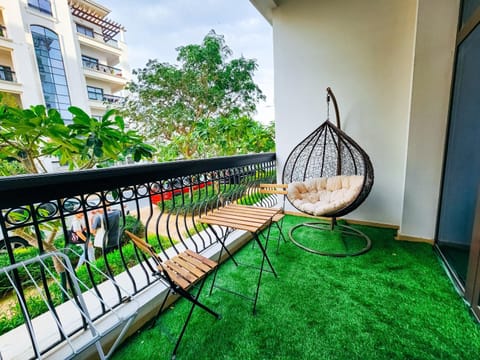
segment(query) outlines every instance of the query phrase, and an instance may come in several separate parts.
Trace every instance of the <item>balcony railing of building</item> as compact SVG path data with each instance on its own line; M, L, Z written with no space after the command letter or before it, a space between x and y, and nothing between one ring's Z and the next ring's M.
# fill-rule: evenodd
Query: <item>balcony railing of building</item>
M0 66L0 80L12 82L17 82L16 76L15 72L11 70L7 67L4 67Z
M111 104L115 104L119 103L123 101L124 97L117 96L108 94L104 94L103 97L103 101L106 103Z
M118 40L114 39L109 39L105 40L104 35L96 32L90 33L81 32L77 31L77 33L92 39L99 42L110 45L111 46L119 49Z
M85 251L88 260L93 261L85 245L73 245L69 243L69 233L75 218L84 218L85 234L89 237L95 225L94 216L103 214L107 235L97 253L97 263L101 263L106 274L113 277L121 273L128 284L122 284L136 294L157 283L158 279L151 276L150 266L131 244L124 242L123 231L127 229L149 240L163 256L168 257L171 250L189 248L199 253L216 245L216 237L198 222L198 218L220 206L233 201L246 204L257 203L262 197L257 190L259 182L274 182L276 175L275 153L267 153L200 160L192 160L146 165L138 165L55 174L18 176L0 179L0 256L3 265L14 264L38 254L70 248L80 252ZM28 302L28 287L23 280L25 274L17 273L13 275L17 284L15 292L5 287L0 276L0 289L3 298L17 294ZM103 293L98 280L92 274L88 263L77 270L79 277L83 277L100 298L112 296ZM17 310L17 317L27 322L39 315L39 309L32 304L31 308ZM55 307L61 305L62 299L52 291L46 291L47 301ZM40 351L45 352L66 340L58 335L56 339ZM125 299L119 289L112 307L120 306ZM103 307L96 319L108 315L109 310ZM15 247L29 243L29 247L19 252ZM35 336L30 333L30 344L34 348ZM42 273L37 271L38 281L42 283ZM83 331L81 325L71 333ZM43 282L44 289L49 287L48 281ZM79 258L73 256L73 264ZM63 274L59 271L59 279Z
M7 30L5 26L1 25L0 26L0 37L5 38L7 38Z
M87 69L93 70L104 73L112 75L121 77L122 75L122 71L121 69L102 64L99 64L98 62L86 60L87 59L83 59L82 61L83 63L83 67Z
M107 94L97 93L90 91L88 93L89 100L94 100L101 101L107 104L117 104L122 102L124 98L124 97Z

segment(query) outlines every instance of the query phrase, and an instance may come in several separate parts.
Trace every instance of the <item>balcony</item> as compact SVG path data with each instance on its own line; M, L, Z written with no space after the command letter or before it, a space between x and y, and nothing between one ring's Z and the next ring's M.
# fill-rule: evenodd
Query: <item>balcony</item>
M108 45L111 47L119 49L119 47L118 40L114 39L111 39L105 40L104 35L100 33L94 32L91 34L87 34L79 32L76 33L82 37L84 37L90 39L92 39L97 42Z
M113 95L105 94L103 96L103 100L105 103L112 104L116 104L121 102L122 100L123 102L124 97L117 96Z
M9 37L7 35L7 30L5 26L1 25L0 26L0 36L1 38L5 38Z
M0 80L10 82L17 82L16 76L14 71L13 71L7 67L0 66Z
M108 63L118 63L123 53L122 45L118 41L114 39L110 39L105 42L103 35L98 33L93 33L93 36L78 32L77 33L78 38L81 48L85 48L92 49L95 53L99 52L106 56Z
M23 89L23 85L17 81L16 73L9 68L11 67L5 66L0 66L0 91L6 92L17 95L22 93Z
M109 107L111 107L123 101L124 97L112 95L110 94L105 94L102 92L92 92L92 90L88 90L88 96L90 103L90 107L93 108L103 110Z
M115 76L120 77L122 77L122 71L121 69L102 64L100 64L97 62L87 60L83 59L82 62L85 69L93 70L98 72Z
M480 337L465 307L451 286L429 245L394 241L395 229L363 227L372 239L373 249L366 255L344 259L317 256L301 250L289 242L280 242L277 254L277 233L272 232L268 253L279 275L278 280L266 272L263 277L257 316L251 315L251 302L216 289L210 297L205 290L202 300L219 311L223 317L219 322L197 309L179 350L181 358L359 358L363 359L428 357L425 348L432 358L451 358L454 347L464 349L461 358L473 358L480 350ZM89 219L98 209L108 214L106 227L111 230L114 222L109 214L117 214L121 229L126 228L148 237L161 253L167 255L180 248L189 248L208 257L217 257L220 247L211 231L204 228L198 219L225 203L249 204L273 200L258 193L257 185L262 182L272 182L277 178L275 154L259 154L204 160L133 166L38 176L0 178L0 225L2 232L3 264L19 262L40 253L68 248L74 265L79 258L72 251L81 252L80 246L67 244L68 231L77 213ZM97 264L108 277L114 277L123 289L127 289L139 306L135 330L147 323L157 311L166 286L151 274L150 265L121 237L106 240L96 251ZM3 311L17 318L18 326L0 336L0 349L3 359L49 356L69 348L68 342L58 336L60 325L45 327L46 314L41 315L41 307L33 303L26 309ZM182 300L163 315L154 330L145 329L116 351L116 358L169 358L172 347L163 331L172 325L176 332L187 311L188 304ZM98 278L90 265L84 265L76 272L100 298L109 299L110 304L95 313L95 323L109 320L114 312L126 306L123 290L106 290L104 279ZM256 280L259 273L237 269L230 260L221 265L218 282L245 290ZM227 245L243 263L259 261L257 249L244 245L249 239L244 232L236 231L229 236ZM69 305L52 288L46 296L57 309L58 324L68 323L72 313L65 315L62 309ZM20 273L16 281L29 304L31 281ZM69 336L77 347L88 326L72 327ZM295 224L305 220L296 216L286 216L283 231L286 235ZM473 336L468 337L447 332L452 326ZM37 270L38 282L45 287L50 284ZM86 357L93 356L95 348L84 349ZM21 319L33 319L30 329ZM34 245L24 249L13 249L26 243ZM3 299L13 295L3 288ZM91 232L91 223L86 221L87 232ZM315 237L305 234L313 242Z

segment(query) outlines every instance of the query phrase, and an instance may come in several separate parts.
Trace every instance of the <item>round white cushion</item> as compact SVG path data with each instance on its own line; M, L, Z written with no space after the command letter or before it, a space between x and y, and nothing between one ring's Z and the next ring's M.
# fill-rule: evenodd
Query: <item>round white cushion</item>
M288 185L287 193L287 197L295 207L303 212L313 215L318 216L331 213L337 210L344 208L355 200L361 191L364 180L364 176L358 175L342 175L326 178L317 178L309 179L304 182L293 182Z

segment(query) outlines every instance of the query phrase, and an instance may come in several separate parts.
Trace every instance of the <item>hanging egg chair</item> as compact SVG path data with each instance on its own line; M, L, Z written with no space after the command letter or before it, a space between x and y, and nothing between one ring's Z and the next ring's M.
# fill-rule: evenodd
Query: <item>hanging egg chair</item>
M341 130L339 110L336 99L331 89L327 87L327 119L315 130L296 146L287 158L283 171L283 183L288 184L287 199L298 210L309 215L331 218L330 223L320 222L310 222L297 225L291 229L289 235L293 243L307 251L321 255L340 256L353 256L363 254L371 248L371 241L364 233L355 228L338 223L336 218L349 213L355 209L366 199L372 188L374 179L374 173L372 164L368 155L354 140ZM342 240L341 250L322 250L306 244L299 235L301 229L306 227L315 230L328 231ZM333 102L336 118L336 126L329 119L330 101ZM348 245L355 242L355 246Z

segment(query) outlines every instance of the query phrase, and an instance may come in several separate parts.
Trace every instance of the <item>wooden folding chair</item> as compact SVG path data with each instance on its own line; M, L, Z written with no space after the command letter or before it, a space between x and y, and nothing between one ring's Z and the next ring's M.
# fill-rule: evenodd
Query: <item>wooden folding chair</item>
M151 257L157 267L157 271L153 274L162 278L169 287L168 292L164 299L154 320L153 324L160 315L171 292L179 295L192 303L192 306L188 314L174 348L172 355L172 359L176 358L176 353L179 345L195 307L198 306L218 319L220 319L220 315L209 308L198 300L206 279L208 275L217 268L218 263L199 254L188 249L165 261L159 257L152 246L142 239L125 229L125 232L137 248L147 255ZM189 289L199 283L197 293L194 295L190 294Z
M285 214L285 204L288 184L275 184L263 183L259 185L259 193L262 194L281 196L282 200L278 202L278 198L274 205L280 203L280 207L281 211L273 217L272 221L277 227L279 234L277 245L277 253L279 246L281 237L286 243L286 239L283 234L282 231L283 222ZM262 200L260 203L261 207L266 204L269 205L269 203Z

